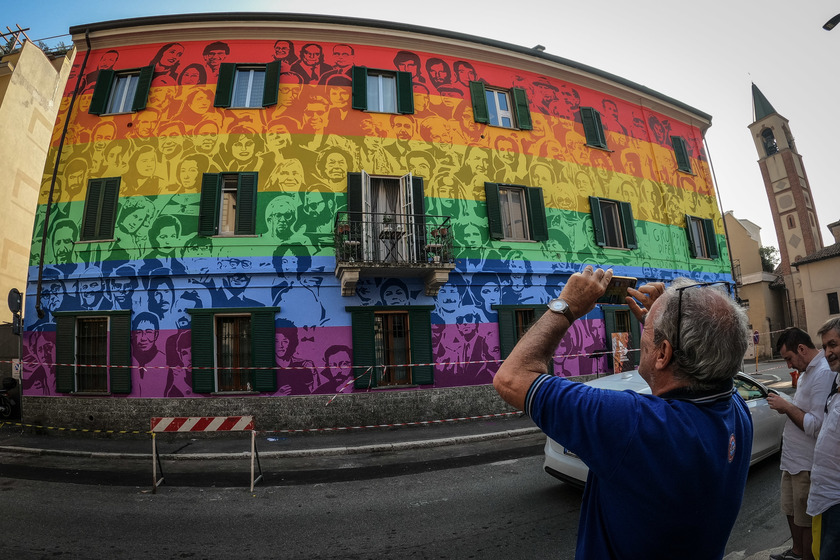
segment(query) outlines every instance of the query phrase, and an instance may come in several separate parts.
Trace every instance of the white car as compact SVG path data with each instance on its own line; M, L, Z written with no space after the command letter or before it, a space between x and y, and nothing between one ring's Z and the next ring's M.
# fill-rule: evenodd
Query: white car
M736 388L747 404L752 416L754 431L751 460L751 465L776 453L781 449L782 434L787 416L770 409L766 397L771 391L791 400L788 396L770 389L746 374L738 373L734 381ZM559 479L577 485L584 485L590 469L575 454L550 438L546 438L544 470ZM616 390L632 390L642 394L650 394L650 388L636 370L605 376L585 383L598 388Z

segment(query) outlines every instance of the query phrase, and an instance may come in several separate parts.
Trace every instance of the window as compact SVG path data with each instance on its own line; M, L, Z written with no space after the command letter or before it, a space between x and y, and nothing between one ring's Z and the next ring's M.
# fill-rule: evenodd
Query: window
M603 247L630 249L638 248L635 231L635 225L631 203L593 197L589 197L592 215L596 245Z
M364 261L385 262L416 262L425 260L425 243L422 232L426 232L424 185L423 179L410 174L400 177L372 176L364 172L347 174L347 208L352 229L361 233L361 256Z
M371 69L364 67L354 66L352 76L352 107L358 110L376 112L410 114L414 114L414 107L412 77L411 73L399 71L398 72Z
M545 304L537 306L505 305L495 304L490 307L498 313L499 336L501 359L507 358L517 343L531 326L548 310ZM549 361L549 375L554 373L554 359Z
M120 185L120 178L93 179L89 180L83 215L83 220L80 241L110 240L114 238L114 230Z
M596 110L590 107L581 107L579 111L583 125L587 146L607 149L606 139L601 119L600 113Z
M671 139L677 163L678 170L687 173L692 173L691 163L686 142L682 137L676 136L672 136Z
M219 73L214 103L215 107L236 108L259 108L277 104L280 75L280 62L276 61L268 64L242 64L224 63L220 64Z
M688 243L690 254L692 258L699 258L714 259L719 256L718 246L713 221L710 219L705 219L692 216L686 214L686 228L688 239Z
M831 315L840 314L840 302L838 302L838 292L827 293L829 314Z
M119 71L109 70L100 70L96 82L89 109L89 113L95 115L132 112L145 109L154 68L150 66L134 70Z
M277 390L275 362L275 313L280 309L272 307L259 308L223 309L192 309L188 311L191 317L192 363L196 368L192 373L194 393L235 392L273 392Z
M364 389L379 386L433 384L434 378L432 362L431 313L434 306L389 306L347 307L347 311L351 312L352 327L355 388ZM413 366L409 364L425 364Z
M56 379L56 390L64 394L73 392L127 394L131 392L130 321L130 311L119 311L105 312L80 313L55 312L56 320Z
M203 174L199 213L199 235L204 236L227 235L255 235L257 184L258 175L255 171L241 173L223 173L215 174L207 173Z
M609 369L615 372L614 338L613 333L627 333L626 344L626 351L623 356L627 361L622 360L620 371L628 371L638 365L639 351L633 351L640 347L640 324L631 314L627 305L606 305L602 304L601 308L604 314L605 325L606 347L611 354L607 354ZM625 344L623 336L616 337L621 344Z
M524 241L548 241L548 233L544 201L542 188L513 185L502 185L495 183L485 183L488 219L491 239L504 239Z
M470 89L475 122L483 123L504 128L517 128L531 131L532 127L529 104L525 90L521 88L515 88L505 89L488 87L482 82L470 82Z

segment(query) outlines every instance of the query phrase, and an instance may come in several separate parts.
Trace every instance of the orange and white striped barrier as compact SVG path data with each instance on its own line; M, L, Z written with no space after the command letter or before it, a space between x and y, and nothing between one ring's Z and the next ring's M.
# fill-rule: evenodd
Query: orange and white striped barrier
M150 430L152 441L153 475L153 493L155 493L158 486L164 482L162 467L156 447L156 433L178 433L251 431L250 491L254 490L254 485L263 478L256 445L256 439L255 420L253 416L229 416L227 417L152 417ZM259 475L255 477L255 464L259 471ZM162 476L158 479L158 470Z

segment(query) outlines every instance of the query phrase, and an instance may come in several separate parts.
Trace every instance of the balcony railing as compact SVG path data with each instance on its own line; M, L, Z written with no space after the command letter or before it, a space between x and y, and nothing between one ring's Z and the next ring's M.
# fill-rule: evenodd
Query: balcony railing
M355 212L338 212L335 224L335 248L337 264L353 263L357 266L419 267L425 268L454 263L453 238L450 217L429 215Z

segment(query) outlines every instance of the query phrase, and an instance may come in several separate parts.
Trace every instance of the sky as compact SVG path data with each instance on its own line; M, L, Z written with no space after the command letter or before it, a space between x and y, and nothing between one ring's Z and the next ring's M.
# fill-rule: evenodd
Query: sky
M772 216L757 161L758 157L748 126L753 120L751 84L755 82L779 114L787 118L808 176L825 246L835 242L826 225L840 219L840 198L836 187L834 142L824 141L840 118L837 100L840 95L840 74L830 65L840 51L840 27L828 33L821 26L840 11L840 3L818 0L795 2L787 0L707 0L693 4L668 0L574 0L483 0L424 0L415 4L394 0L322 0L307 2L283 0L201 0L145 0L137 3L93 0L4 0L0 15L0 28L22 26L33 41L66 34L70 26L134 17L201 12L247 12L309 13L366 18L444 29L528 47L543 44L546 52L612 73L685 103L714 117L706 139L723 210L761 226L761 244L778 246ZM70 44L69 36L45 40L49 46L60 40Z

